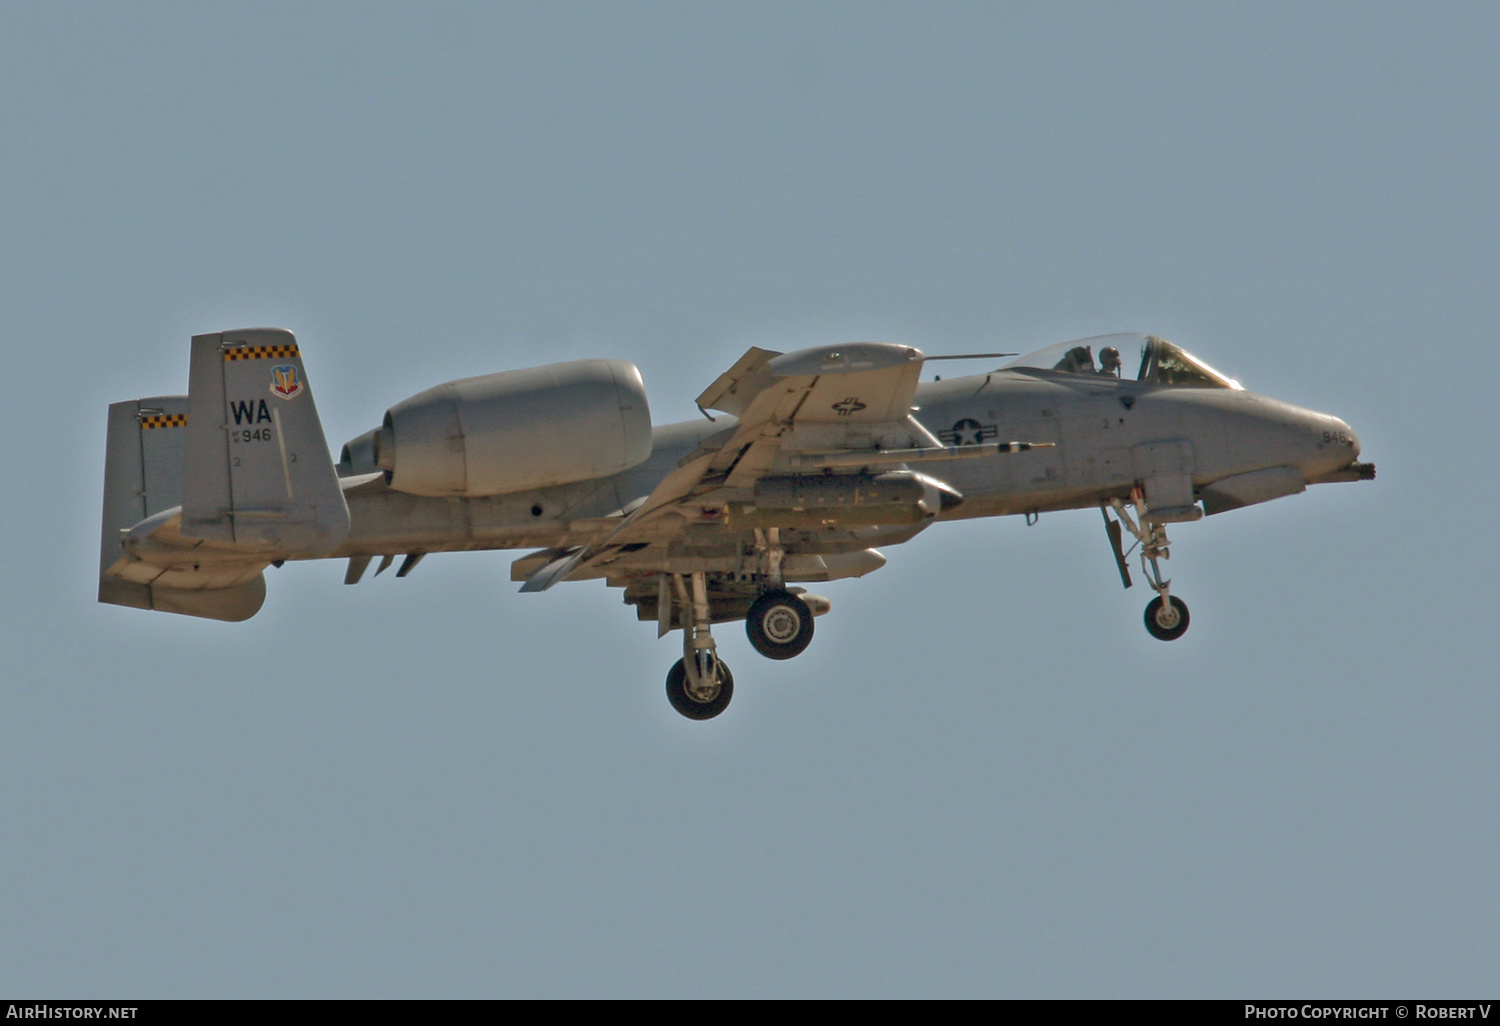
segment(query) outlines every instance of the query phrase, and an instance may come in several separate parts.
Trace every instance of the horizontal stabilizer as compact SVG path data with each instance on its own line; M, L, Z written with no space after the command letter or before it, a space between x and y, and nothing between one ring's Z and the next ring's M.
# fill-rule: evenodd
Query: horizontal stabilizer
M242 585L233 588L183 589L140 583L117 578L102 578L98 599L103 602L143 609L161 611L231 622L245 621L258 612L264 601L266 588L263 574L257 573L254 578Z

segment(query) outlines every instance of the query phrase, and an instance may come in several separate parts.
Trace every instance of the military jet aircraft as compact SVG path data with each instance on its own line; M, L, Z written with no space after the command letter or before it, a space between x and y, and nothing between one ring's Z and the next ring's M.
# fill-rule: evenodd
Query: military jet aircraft
M722 713L733 695L734 678L716 651L711 625L743 620L754 649L775 660L805 651L829 602L799 586L866 575L886 563L876 547L900 544L941 520L1097 507L1123 584L1133 584L1122 542L1128 532L1154 597L1145 610L1145 628L1163 641L1179 638L1189 626L1188 610L1160 569L1170 554L1166 527L1304 491L1309 484L1374 479L1348 423L1256 394L1164 339L1142 335L1105 336L1048 347L983 374L919 382L929 357L909 346L868 341L782 353L753 347L696 399L703 419L653 427L640 372L623 360L586 360L462 379L421 392L389 408L380 426L348 442L335 465L330 457L297 341L284 329L247 329L192 338L188 394L118 402L109 408L99 601L239 622L256 614L265 598L264 569L290 559L347 558L346 584L356 584L377 557L377 576L402 555L402 578L429 552L535 548L511 567L524 592L541 592L564 580L602 579L662 635L683 631L683 654L666 677L669 700L682 715L702 721ZM1126 359L1140 359L1134 380L1124 373Z

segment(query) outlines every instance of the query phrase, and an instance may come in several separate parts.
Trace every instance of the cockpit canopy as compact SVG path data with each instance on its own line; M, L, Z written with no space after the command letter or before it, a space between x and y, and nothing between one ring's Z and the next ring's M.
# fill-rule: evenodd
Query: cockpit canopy
M1220 373L1176 345L1158 337L1139 334L1112 334L1057 344L1017 358L1000 369L1039 369L1074 374L1128 379L1124 362L1139 354L1139 368L1134 379L1144 383L1167 386L1224 388L1243 390L1239 382Z

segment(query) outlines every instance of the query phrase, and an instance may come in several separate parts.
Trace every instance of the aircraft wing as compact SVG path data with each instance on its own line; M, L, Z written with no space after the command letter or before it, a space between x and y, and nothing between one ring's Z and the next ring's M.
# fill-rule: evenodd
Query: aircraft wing
M669 535L686 523L720 521L723 500L745 495L762 476L790 469L784 454L791 451L808 458L818 453L876 452L894 447L930 449L941 444L911 417L912 403L925 356L916 348L883 343L856 343L782 354L753 347L698 397L699 408L719 410L739 417L738 421L704 440L599 544L561 552L528 578L521 591L541 591L618 548L664 540L662 519L676 516L682 520L665 531Z
M911 436L914 424L909 415L925 356L916 348L880 343L856 343L782 355L753 348L697 398L700 408L719 409L739 417L736 433L724 440L707 473L722 475L728 487L744 487L769 470L778 451L789 441L794 449L833 450L873 448L889 443L891 434ZM938 443L918 427L916 437L904 437L904 444Z

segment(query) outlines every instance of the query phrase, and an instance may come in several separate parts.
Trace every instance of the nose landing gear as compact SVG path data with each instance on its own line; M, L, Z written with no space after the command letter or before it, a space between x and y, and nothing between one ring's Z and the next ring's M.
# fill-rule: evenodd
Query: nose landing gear
M1133 585L1121 545L1121 524L1134 535L1140 548L1141 567L1148 584L1158 594L1146 607L1144 618L1147 631L1158 640L1169 641L1178 639L1187 631L1190 620L1187 605L1179 598L1170 594L1170 581L1162 577L1159 560L1170 558L1170 543L1163 524L1151 521L1143 498L1138 490L1133 491L1128 503L1135 506L1139 519L1131 516L1125 500L1113 499L1109 502L1119 519L1112 522L1106 509L1100 506L1123 584L1127 589Z
M1144 616L1145 626L1152 636L1164 641L1175 640L1185 633L1189 625L1189 614L1186 604L1174 595L1156 597L1147 605Z

